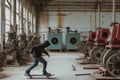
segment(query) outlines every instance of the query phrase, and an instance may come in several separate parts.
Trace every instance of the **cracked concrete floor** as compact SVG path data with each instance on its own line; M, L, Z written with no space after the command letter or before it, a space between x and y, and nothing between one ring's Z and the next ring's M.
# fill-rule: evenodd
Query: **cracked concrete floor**
M53 76L52 75L50 80L93 80L93 79L90 75L80 76L75 76L75 74L84 73L92 73L95 71L93 70L85 70L83 69L83 65L78 65L76 59L76 58L80 57L80 53L72 52L63 53L62 51L62 53L58 52L55 53L54 51L54 53L50 52L51 54L49 55L51 55L49 59L46 55L45 58L48 62L48 64L47 71L56 75ZM24 76L24 73L26 69L30 66L31 63L32 65L32 62L28 64L30 65L28 65L19 67L4 67L4 71L1 72L1 74L5 74L7 76L4 78L0 79L1 80L31 80L27 78L29 77ZM39 65L31 71L31 74L42 74L42 65L40 62ZM50 79L46 79L45 76L34 76L35 79L31 79L34 80L39 80L37 79L44 80L48 80ZM76 71L74 71L72 65L74 65L76 69Z

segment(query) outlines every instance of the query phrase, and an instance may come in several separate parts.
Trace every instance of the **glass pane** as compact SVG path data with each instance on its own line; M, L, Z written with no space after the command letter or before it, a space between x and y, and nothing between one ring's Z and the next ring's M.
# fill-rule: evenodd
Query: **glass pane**
M16 24L19 25L19 14L16 14Z
M7 25L10 25L10 20L5 20L5 24Z
M16 12L19 13L19 0L16 0Z
M8 20L10 20L10 9L7 7L5 7L5 18Z
M10 4L10 0L6 1L8 0L5 0L5 5L9 7L11 6L7 3L9 2Z

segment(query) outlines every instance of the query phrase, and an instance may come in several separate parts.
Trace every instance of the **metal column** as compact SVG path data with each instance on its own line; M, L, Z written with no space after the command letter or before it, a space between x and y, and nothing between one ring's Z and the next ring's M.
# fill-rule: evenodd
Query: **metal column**
M5 36L4 37L5 29L5 0L0 0L0 38L1 48L1 52L3 52L3 47Z
M12 5L13 5L11 9L11 24L13 27L16 32L17 30L16 26L17 28L16 23L16 0L12 0Z
M116 16L115 10L116 8L115 4L115 0L113 0L113 22L116 22L115 16Z

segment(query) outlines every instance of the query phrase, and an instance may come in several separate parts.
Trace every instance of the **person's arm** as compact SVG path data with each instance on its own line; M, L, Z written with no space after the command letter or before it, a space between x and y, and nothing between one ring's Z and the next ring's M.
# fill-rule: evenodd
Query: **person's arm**
M33 54L34 48L35 47L32 47L30 52L32 53L30 54Z
M50 56L46 50L44 48L44 52L42 53L44 53L49 57Z

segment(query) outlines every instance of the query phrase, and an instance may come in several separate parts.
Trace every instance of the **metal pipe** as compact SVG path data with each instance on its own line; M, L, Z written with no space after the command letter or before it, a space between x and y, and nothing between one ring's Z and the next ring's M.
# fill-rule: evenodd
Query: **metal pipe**
M97 23L96 16L96 10L94 13L94 30L95 32L97 28L96 23Z
M90 31L92 31L92 16L90 14Z
M98 27L100 28L100 3L98 3L98 25L99 23Z
M115 0L113 0L113 22L116 22L115 18L116 14L115 11L116 7L115 4Z

